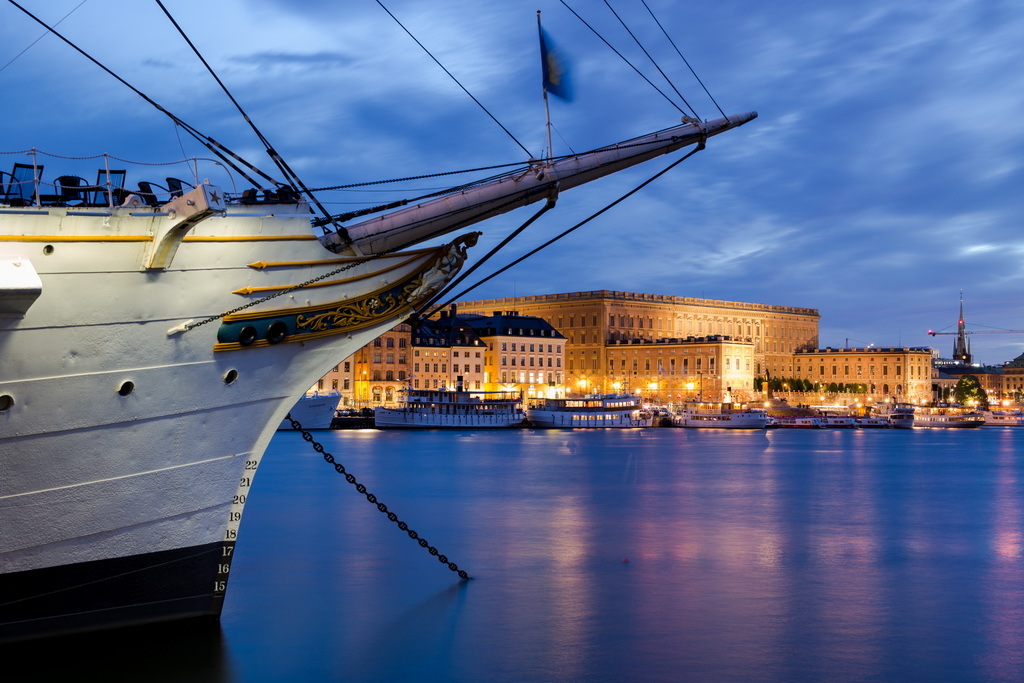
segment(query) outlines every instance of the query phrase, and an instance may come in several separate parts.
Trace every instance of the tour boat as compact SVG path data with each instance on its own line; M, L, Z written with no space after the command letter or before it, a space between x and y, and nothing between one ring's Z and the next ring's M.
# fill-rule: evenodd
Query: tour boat
M623 428L650 427L653 423L653 414L643 409L640 396L631 394L599 394L577 397L555 398L537 398L529 400L526 413L529 426L543 428Z
M826 428L854 428L858 426L857 422L853 417L846 415L827 414L820 416Z
M776 426L780 428L792 428L811 429L826 428L824 418L817 416L805 416L775 416Z
M198 169L195 181L158 194L140 173L137 192L107 184L78 194L49 180L34 149L0 187L0 633L0 642L56 633L188 617L217 617L221 612L245 500L264 451L281 422L306 390L340 361L423 306L458 273L479 233L464 233L441 245L436 238L533 202L553 203L560 192L686 147L703 149L708 139L754 119L752 112L703 121L689 118L659 132L569 157L525 160L521 168L350 224L344 216L317 217L318 201L295 177L277 182L250 165L245 176L257 187L236 193L210 181L218 169ZM606 427L621 419L643 425L637 409L622 407L605 399L598 411L568 409ZM225 164L244 163L210 138L205 139Z
M398 407L378 406L374 408L374 427L381 429L482 429L507 428L522 426L525 419L521 394L515 391L470 391L458 386L455 390L441 389L408 389Z
M853 418L855 423L858 428L890 428L892 425L889 420L883 417L871 416L863 416Z
M929 428L968 428L979 427L985 424L985 417L973 410L959 407L935 407L933 408L918 408L914 415L914 427Z
M334 419L341 396L337 391L324 394L314 391L304 395L292 407L289 412L289 418L283 419L277 430L293 430L292 421L298 422L303 429L326 429L330 428Z
M698 403L686 403L681 410L672 417L673 426L688 428L741 429L764 429L767 424L767 412L762 408L752 408L740 404L724 403L700 402Z
M881 403L873 405L871 410L873 415L879 417L884 418L892 428L905 429L913 428L915 424L915 415L917 408L912 404L895 402L893 403Z
M1024 411L1016 410L994 410L990 411L981 411L985 421L984 424L990 426L1024 426Z

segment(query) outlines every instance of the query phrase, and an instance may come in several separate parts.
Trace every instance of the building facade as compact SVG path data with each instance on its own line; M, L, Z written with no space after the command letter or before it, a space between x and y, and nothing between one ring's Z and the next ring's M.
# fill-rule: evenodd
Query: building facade
M565 385L574 392L585 385L591 392L612 393L617 383L621 389L645 391L662 377L652 370L651 375L632 374L632 357L623 358L623 345L664 344L663 350L675 345L679 352L677 368L682 369L683 352L687 344L718 343L743 344L742 350L720 349L716 351L716 370L723 370L726 358L730 364L728 382L733 380L737 352L742 359L741 367L745 373L748 358L751 366L740 384L751 385L754 377L768 373L792 376L794 354L797 350L817 348L819 315L816 309L604 290L464 302L457 305L460 312L484 313L500 308L514 309L523 315L540 317L565 337ZM695 358L689 367L693 376L683 384L693 383L696 376ZM723 372L718 372L717 392L722 390ZM623 359L627 364L627 374L620 372ZM701 382L709 382L702 369ZM652 367L656 367L656 357L652 356ZM643 358L638 358L638 367L642 367Z
M607 366L602 376L580 373L578 383L582 390L596 384L606 385L609 380L611 392L640 393L648 402L671 407L681 402L698 400L721 401L728 396L737 401L744 402L761 398L754 393L752 371L754 363L753 342L734 340L726 336L713 336L683 339L671 338L612 342L606 350Z
M516 311L494 311L489 315L460 312L456 315L453 311L438 321L442 324L447 320L469 328L486 350L483 362L483 385L487 391L520 391L524 397L551 397L564 395L564 367L565 338L546 321L538 317L521 315Z
M857 396L872 402L904 402L927 403L933 399L932 349L926 347L856 348L835 348L827 347L823 349L799 350L793 354L793 373L785 376L810 381L812 394L829 395L840 393Z

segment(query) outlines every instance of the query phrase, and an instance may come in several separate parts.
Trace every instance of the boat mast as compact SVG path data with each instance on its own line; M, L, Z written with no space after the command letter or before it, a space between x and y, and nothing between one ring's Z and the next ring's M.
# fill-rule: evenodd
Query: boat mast
M541 24L541 10L537 10L537 18L538 30L541 48L542 72L542 90L545 109L546 124L547 154L548 160L553 159L552 128L550 114L547 83L548 85L548 74L551 66L548 62L549 50L545 42L543 30Z

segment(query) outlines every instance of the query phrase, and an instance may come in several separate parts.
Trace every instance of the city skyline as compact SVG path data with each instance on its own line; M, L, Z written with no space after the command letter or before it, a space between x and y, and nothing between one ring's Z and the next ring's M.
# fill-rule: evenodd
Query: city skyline
M726 114L758 110L759 119L710 141L707 149L590 224L462 298L480 299L604 289L816 308L821 314L820 346L930 346L949 356L954 338L927 336L927 330L955 331L961 289L968 329L1021 329L1021 234L1024 128L1021 110L1024 7L948 1L818 7L792 1L767 5L736 0L708 5L698 14L665 0L646 1ZM194 2L165 3L266 137L311 188L523 161L527 153L538 156L546 145L535 9L570 66L575 96L571 102L551 98L555 153L580 151L678 122L675 96L604 5L568 2L667 94L656 93L559 2L543 0L529 7L455 0L428 5L398 0L383 3L516 138L515 142L470 100L376 3ZM9 5L0 10L0 82L12 96L0 153L30 148L75 158L105 152L137 161L162 161L207 153L177 132L165 117ZM128 16L117 2L62 0L28 5L59 30L171 111L267 170L274 169L245 124L159 10L140 4ZM660 160L568 194L494 262L500 266L576 223L665 167ZM703 119L720 115L640 3L611 3ZM334 212L416 195L470 178L457 176L323 195ZM972 336L972 350L978 362L1001 365L1024 352L1021 334ZM529 208L483 224L487 233L471 254L476 259L534 213ZM44 180L60 175L63 167L89 162L48 158ZM16 158L3 154L0 167L7 171Z

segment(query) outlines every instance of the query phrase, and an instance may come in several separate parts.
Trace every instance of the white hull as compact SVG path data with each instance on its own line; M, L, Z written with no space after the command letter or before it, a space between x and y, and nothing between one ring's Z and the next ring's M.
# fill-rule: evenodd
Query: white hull
M0 577L8 605L0 609L0 640L95 625L219 613L246 494L266 446L296 398L340 360L395 324L415 301L394 299L391 307L360 306L364 313L311 332L292 331L276 344L260 337L246 347L230 339L243 325L268 328L260 316L274 310L279 318L320 305L348 310L348 302L385 299L381 282L402 283L441 259L436 249L384 258L350 268L339 281L260 303L237 316L168 334L184 322L220 315L283 287L293 286L339 266L312 235L304 205L254 207L206 219L189 229L164 267L148 268L170 215L138 207L76 212L66 208L0 209L0 348L0 520ZM202 582L165 595L157 585L160 567L193 566L200 555L207 559L193 570ZM125 587L124 571L141 577L154 572L144 589L157 592L133 595ZM298 266L254 267L247 265L267 261ZM108 602L90 603L89 596L103 596ZM53 593L70 597L58 605ZM37 273L35 280L10 276Z
M912 429L915 425L915 415L917 410L912 404L890 403L875 404L872 409L873 414L880 418L885 419L892 428L903 429Z
M321 429L329 429L336 413L341 397L337 392L328 394L319 394L305 395L294 404L285 419L278 425L278 430L293 430L291 420L298 422L304 430Z
M483 392L445 389L423 390L409 389L400 407L394 408L379 406L374 409L374 427L385 429L504 429L522 426L525 418L520 395L514 392Z
M635 416L630 412L623 412L592 414L577 414L561 411L552 411L534 410L528 412L528 420L531 426L539 428L628 428L651 427L654 419L650 417Z
M525 418L523 411L503 411L499 414L485 415L475 415L466 413L447 415L438 415L420 411L404 411L400 409L391 409L375 408L374 427L381 429L506 429L521 426Z
M780 416L775 418L777 427L782 428L800 428L813 429L824 428L827 426L823 418L802 416L800 417L790 417Z
M721 406L707 404L703 406L688 406L672 418L673 426L688 428L730 429L762 429L766 428L768 418L765 410L739 408L735 409Z
M982 416L975 414L947 415L930 415L916 414L914 420L914 427L921 428L973 428L982 426L986 423Z
M855 419L856 426L859 428L890 428L893 426L887 419L880 417L860 417Z
M891 427L899 429L910 429L914 427L915 423L915 418L913 414L897 414L893 415L889 415L887 419Z
M537 399L534 404L527 408L526 415L530 426L541 428L627 428L650 427L653 423L653 415L640 410L639 398L627 395L606 395L581 398L559 399Z
M1013 411L987 411L982 413L985 420L985 425L990 426L1001 426L1024 427L1024 413Z

